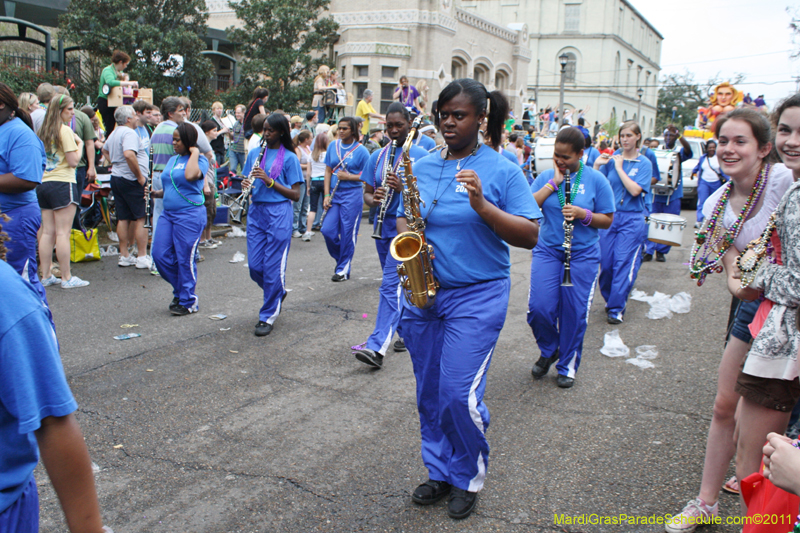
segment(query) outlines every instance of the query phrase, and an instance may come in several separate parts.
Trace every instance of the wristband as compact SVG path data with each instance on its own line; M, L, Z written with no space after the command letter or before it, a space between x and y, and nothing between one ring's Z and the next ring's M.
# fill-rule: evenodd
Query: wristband
M274 186L275 182L275 181L276 180L272 179L270 184L266 186L268 187L266 188L272 188Z
M326 198L331 197L331 194L327 194L323 197Z
M552 179L550 179L547 184L548 185L552 187L552 191L554 192L557 191L558 188Z
M581 222L581 224L588 227L591 223L593 218L593 214L591 210L587 209L586 210L586 216Z

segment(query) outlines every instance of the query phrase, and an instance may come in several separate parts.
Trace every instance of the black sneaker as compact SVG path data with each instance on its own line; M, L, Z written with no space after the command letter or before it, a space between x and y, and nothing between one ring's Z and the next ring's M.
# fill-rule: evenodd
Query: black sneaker
M395 352L399 352L406 351L406 347L402 338L400 339L399 339L394 343L393 348Z
M439 501L451 492L451 486L449 483L442 481L437 481L429 479L424 483L418 486L412 494L412 501L420 505L430 505Z
M171 304L169 305L169 309L171 310L175 307L179 305L179 299L178 297L174 297L172 300Z
M659 262L665 262L666 260L665 255L661 252L656 251L656 261Z
M262 336L266 336L270 334L274 326L263 321L259 321L255 327L255 335L260 337Z
M556 382L558 387L563 388L571 388L574 384L575 379L563 375L559 375Z
M468 517L472 512L477 504L478 496L478 492L469 492L459 488L453 487L449 498L447 510L449 516L454 519L463 519Z
M652 261L653 257L653 255L648 253L644 253L642 257L642 262L647 262Z
M172 315L179 316L184 316L189 314L192 312L187 308L179 303L176 305L170 307L170 311Z
M615 325L620 324L624 321L620 318L618 318L609 314L607 317L607 323L610 324Z
M552 357L548 358L541 356L537 361L533 367L531 372L534 379L540 379L545 376L548 372L550 367L558 360L558 353Z
M337 273L332 276L331 281L335 282L339 282L344 281L347 279L345 275L342 275Z
M354 352L356 359L370 366L377 368L382 368L383 361L384 357L381 354L370 349L364 348L365 349L358 350Z

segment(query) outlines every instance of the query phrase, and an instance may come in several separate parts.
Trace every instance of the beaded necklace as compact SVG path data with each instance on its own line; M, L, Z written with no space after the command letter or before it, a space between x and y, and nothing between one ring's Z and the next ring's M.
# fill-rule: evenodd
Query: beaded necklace
M390 164L389 157L389 149L391 148L391 144L389 144L383 148L382 148L377 159L374 172L373 181L376 189L378 185L376 179L379 174L381 175L384 173L379 172L379 168L385 168L388 166L392 172L396 173L402 161L402 158L397 156L397 153L393 154L395 158L393 164ZM398 147L402 149L402 145L398 143ZM383 165L381 165L381 161L383 161Z
M345 146L343 141L339 140L335 142L335 149L339 162L334 169L334 173L341 167L347 172L346 159L360 146L358 142L354 141L351 145ZM341 149L348 150L343 157L341 153Z
M720 263L721 259L739 234L744 224L749 218L753 210L758 203L765 189L771 165L767 164L762 167L757 177L749 196L735 222L728 230L723 224L724 213L728 203L733 182L729 181L718 201L706 226L697 231L695 242L692 248L690 263L690 277L697 280L698 286L702 286L706 276L714 272L720 273L724 269Z
M579 164L579 168L574 182L571 187L570 196L570 204L574 204L575 196L579 188L581 180L582 173L584 166L582 160ZM562 187L565 187L563 180L562 183L557 190L558 197L562 210L565 205L565 195L562 191Z

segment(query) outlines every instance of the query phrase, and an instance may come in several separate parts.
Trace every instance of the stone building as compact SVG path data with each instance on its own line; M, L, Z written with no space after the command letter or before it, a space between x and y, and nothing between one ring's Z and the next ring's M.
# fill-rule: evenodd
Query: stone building
M565 53L569 59L565 75L565 105L567 109L582 109L591 106L587 116L591 124L596 120L603 124L614 111L618 120L637 119L639 101L637 91L643 89L640 123L645 134L652 133L655 123L660 56L663 37L635 8L628 0L461 0L461 7L471 13L493 18L499 25L528 24L532 59L527 82L528 98L537 98L539 108L558 105L561 66L558 57Z

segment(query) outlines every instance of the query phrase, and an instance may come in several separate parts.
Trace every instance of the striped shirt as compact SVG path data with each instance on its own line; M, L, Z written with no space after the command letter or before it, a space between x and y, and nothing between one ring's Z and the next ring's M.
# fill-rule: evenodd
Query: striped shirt
M156 172L162 172L170 158L175 154L172 143L173 139L173 133L178 125L174 121L166 120L158 125L151 138L151 142L153 149L153 170Z
M232 130L233 136L233 141L231 144L233 151L239 153L246 153L245 144L246 141L242 124L240 122L236 121L233 126Z

